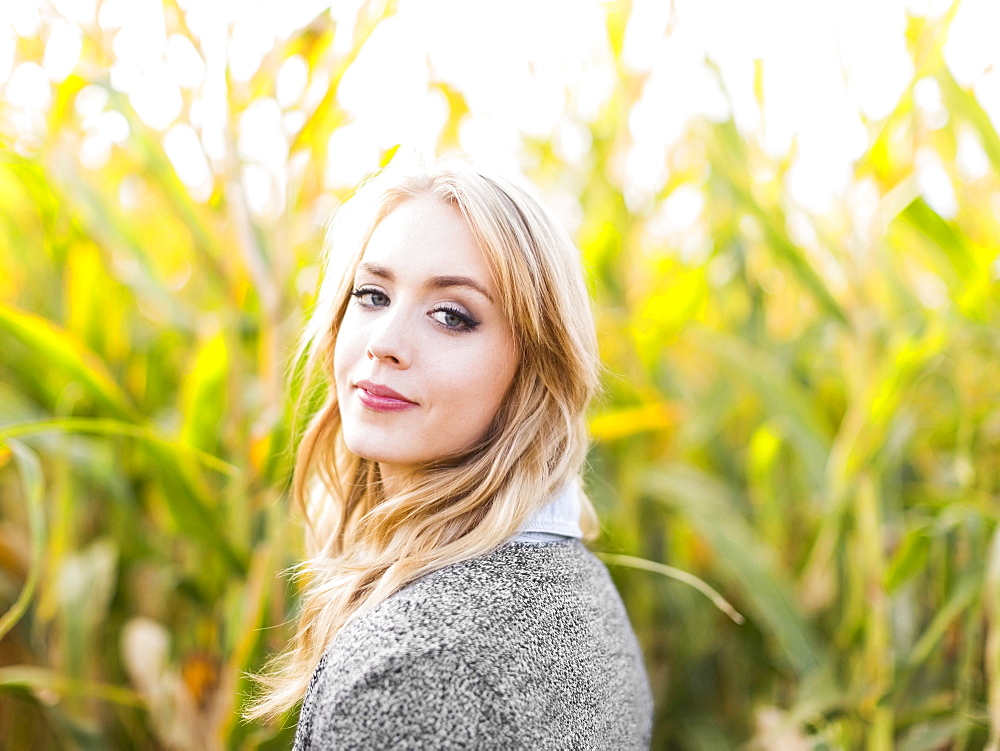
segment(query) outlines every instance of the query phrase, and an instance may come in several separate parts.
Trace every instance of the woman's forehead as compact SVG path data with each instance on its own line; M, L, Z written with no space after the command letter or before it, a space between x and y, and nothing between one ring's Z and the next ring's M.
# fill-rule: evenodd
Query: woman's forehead
M496 292L492 273L485 255L468 223L456 207L430 196L418 196L398 205L378 223L367 243L359 265L359 272L365 271L377 276L442 277L466 277L473 280L491 296Z

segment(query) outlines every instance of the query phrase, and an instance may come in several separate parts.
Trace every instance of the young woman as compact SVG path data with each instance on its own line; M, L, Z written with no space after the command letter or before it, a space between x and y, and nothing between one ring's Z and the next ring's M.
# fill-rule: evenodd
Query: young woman
M269 675L253 716L275 716L303 701L294 748L594 748L627 749L648 747L652 706L642 660L623 606L606 570L579 541L594 514L577 480L587 447L584 412L597 386L598 367L593 319L577 252L559 223L526 190L500 178L463 166L406 174L390 168L364 186L338 213L328 238L325 279L303 343L308 377L324 377L328 395L300 442L293 493L307 520L310 557L297 638Z

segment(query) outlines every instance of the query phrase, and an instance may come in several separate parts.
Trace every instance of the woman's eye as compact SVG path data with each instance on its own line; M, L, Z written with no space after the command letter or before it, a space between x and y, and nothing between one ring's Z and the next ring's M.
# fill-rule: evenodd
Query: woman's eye
M383 307L389 304L389 298L385 293L377 289L365 288L354 289L352 294L363 307Z
M479 323L463 312L455 309L445 308L438 308L432 312L432 317L448 329L457 330L470 330L479 324Z

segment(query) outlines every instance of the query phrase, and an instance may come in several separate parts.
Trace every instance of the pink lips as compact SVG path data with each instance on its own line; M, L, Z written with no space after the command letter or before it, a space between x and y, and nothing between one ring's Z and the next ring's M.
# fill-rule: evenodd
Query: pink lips
M366 381L361 381L356 384L359 399L364 407L371 410L381 412L391 412L402 411L417 406L415 402L411 401L392 389L385 386Z

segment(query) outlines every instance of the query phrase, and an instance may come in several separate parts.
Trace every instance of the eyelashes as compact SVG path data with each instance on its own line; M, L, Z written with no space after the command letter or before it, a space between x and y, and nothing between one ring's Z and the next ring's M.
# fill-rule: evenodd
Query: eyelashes
M428 313L429 317L446 330L450 332L470 332L481 323L474 318L464 309L455 305L442 303L436 306ZM352 290L351 296L362 309L372 311L388 306L390 302L388 295L383 291L375 287L362 286Z
M461 331L470 331L480 324L460 308L443 304L436 307L432 312L431 317L443 325L450 330Z
M377 288L365 287L360 287L352 290L351 295L357 302L362 307L366 309L372 309L380 307L386 307L389 303L389 299L387 295Z

